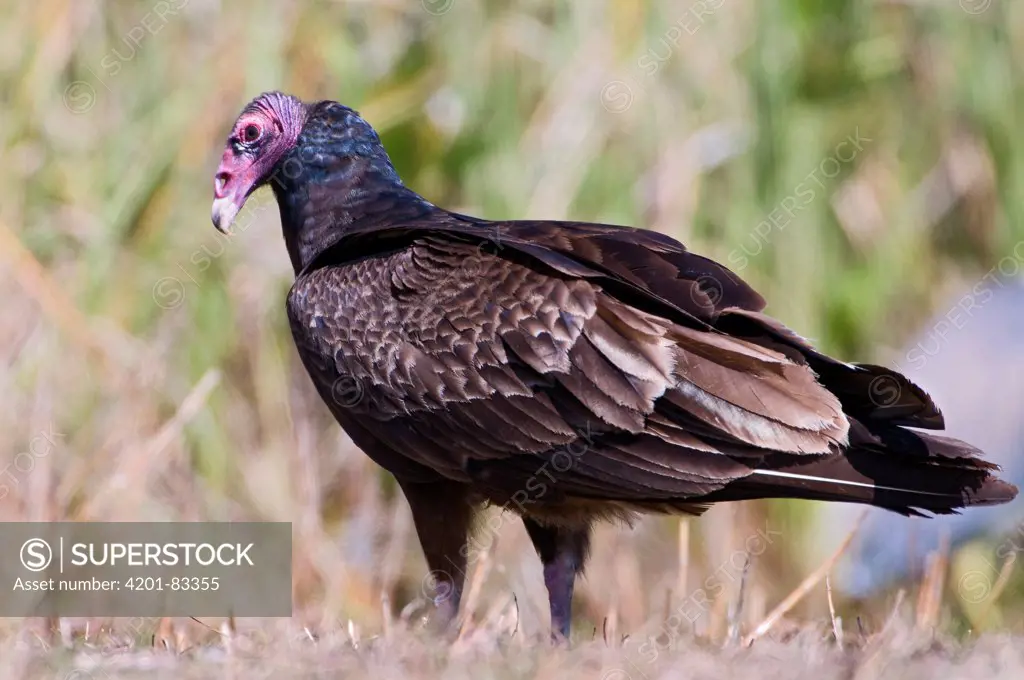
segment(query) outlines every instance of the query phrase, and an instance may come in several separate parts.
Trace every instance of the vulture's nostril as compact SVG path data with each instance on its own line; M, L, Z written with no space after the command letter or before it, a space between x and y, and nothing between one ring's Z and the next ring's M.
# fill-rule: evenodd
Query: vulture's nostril
M218 172L215 177L215 191L219 197L225 186L231 179L231 174L227 172Z

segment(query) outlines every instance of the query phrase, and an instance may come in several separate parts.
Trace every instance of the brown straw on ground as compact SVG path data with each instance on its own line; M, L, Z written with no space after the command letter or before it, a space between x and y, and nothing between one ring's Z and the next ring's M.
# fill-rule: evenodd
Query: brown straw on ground
M757 639L766 633L812 589L829 573L847 549L867 514L867 508L858 518L853 527L840 545L832 555L813 572L806 577L783 601L772 610L769 614L744 640L744 646L749 646Z

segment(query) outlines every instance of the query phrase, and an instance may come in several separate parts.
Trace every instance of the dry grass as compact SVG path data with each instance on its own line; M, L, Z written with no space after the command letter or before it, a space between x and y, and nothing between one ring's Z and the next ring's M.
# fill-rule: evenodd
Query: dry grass
M21 642L12 637L0 647L0 674L12 680L87 680L147 678L197 679L202 678L342 678L346 677L417 678L537 678L588 678L616 680L768 678L872 680L876 678L1018 678L1024 666L1024 638L994 634L976 640L956 642L916 631L900 617L873 635L855 633L842 651L836 646L826 623L790 625L785 633L760 639L750 647L713 645L684 632L655 627L649 634L605 641L598 635L577 642L569 649L548 647L544 639L532 638L508 627L512 622L479 630L451 645L398 623L385 634L364 637L352 626L313 631L288 624L244 623L231 636L190 622L182 623L203 641L159 638L155 645L104 631L93 632L90 640L46 650L37 641Z

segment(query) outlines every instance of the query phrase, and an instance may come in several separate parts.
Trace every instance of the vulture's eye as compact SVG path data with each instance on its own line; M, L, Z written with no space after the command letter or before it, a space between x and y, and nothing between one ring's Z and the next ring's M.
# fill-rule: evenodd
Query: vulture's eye
M260 137L261 133L260 127L254 124L249 124L242 130L242 141L249 143L255 141Z

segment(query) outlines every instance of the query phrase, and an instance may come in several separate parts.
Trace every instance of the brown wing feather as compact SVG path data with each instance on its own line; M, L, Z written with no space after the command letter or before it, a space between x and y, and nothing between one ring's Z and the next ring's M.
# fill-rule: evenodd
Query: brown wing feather
M846 425L835 397L815 382L810 369L773 350L706 331L690 329L619 302L594 282L551 275L479 250L473 244L428 237L394 254L314 271L301 278L290 296L293 327L300 350L317 352L321 359L307 362L317 382L334 382L350 374L360 380L361 401L346 408L381 422L378 436L388 447L403 451L444 476L519 488L540 464L567 446L585 444L588 455L560 473L560 490L607 498L670 498L704 493L752 470L758 458L753 452L826 453L843 440ZM701 423L700 435L650 420L664 401ZM743 451L743 463L729 456L732 447Z
M1008 492L957 441L944 447L952 460L942 478L903 473L931 461L928 444L920 461L905 457L914 447L896 426L942 427L941 414L924 392L896 372L879 367L847 364L825 356L776 321L761 314L763 299L729 270L656 233L601 225L545 222L491 223L420 207L398 223L356 225L299 276L288 302L297 344L318 387L346 377L358 380L363 399L342 409L370 422L378 458L398 455L445 478L468 481L494 501L514 499L545 473L545 502L601 498L651 510L699 511L705 501L784 496L875 502L906 513L920 507L940 513L967 503L1004 498ZM869 484L887 469L902 486L922 486L919 491L879 492ZM895 398L879 399L880 380L888 390ZM815 477L815 468L837 479ZM974 489L956 496L947 490Z

